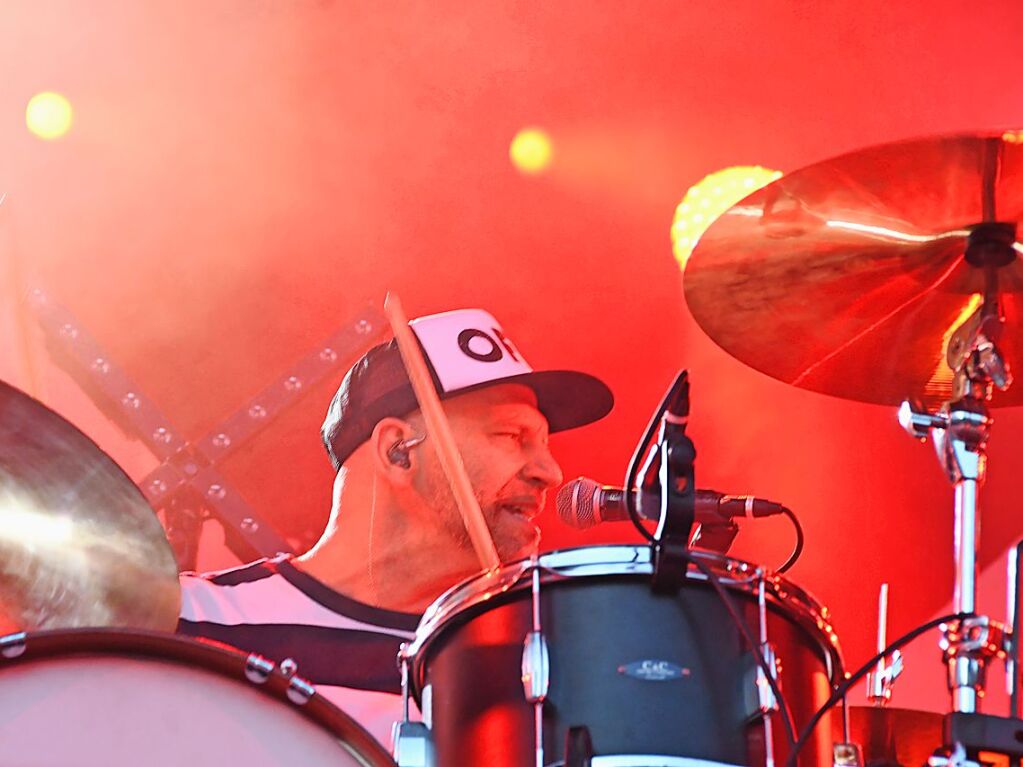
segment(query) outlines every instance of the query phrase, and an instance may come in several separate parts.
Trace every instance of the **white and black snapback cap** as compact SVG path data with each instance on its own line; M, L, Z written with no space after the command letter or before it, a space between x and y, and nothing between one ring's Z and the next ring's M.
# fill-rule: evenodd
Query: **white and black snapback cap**
M440 400L492 385L510 383L526 385L536 393L538 410L546 417L551 433L578 427L595 421L610 413L614 400L610 389L596 377L579 371L559 370L535 371L491 314L479 309L464 309L418 318L408 323L419 343ZM348 371L330 405L320 433L335 468L339 468L353 451L370 437L377 423L384 417L403 417L419 406L394 339L371 349Z

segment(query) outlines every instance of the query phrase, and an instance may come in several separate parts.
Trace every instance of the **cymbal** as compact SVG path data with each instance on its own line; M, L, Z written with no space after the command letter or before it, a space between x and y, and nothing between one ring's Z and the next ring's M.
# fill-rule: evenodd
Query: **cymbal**
M57 414L15 388L0 382L0 634L13 631L98 626L116 626L174 631L181 606L176 562L158 519L130 478L91 440Z
M963 258L968 236L978 224L995 221L1018 225L1023 215L1023 133L1007 132L919 139L877 146L846 154L790 173L748 196L716 219L702 236L684 270L685 301L698 324L725 351L751 367L788 384L847 399L893 406L912 396L932 408L951 397L953 375L945 357L949 337L976 308L985 288L985 269L973 266ZM998 345L1005 359L1022 370L1023 260L1018 257L996 272L1006 325ZM1023 385L994 394L992 407L1023 404Z
M849 707L850 721L850 740L863 746L864 764L895 764L911 767L926 764L928 759L943 742L942 726L944 717L938 713L908 709L865 707ZM833 737L837 742L843 739L840 717L833 717Z

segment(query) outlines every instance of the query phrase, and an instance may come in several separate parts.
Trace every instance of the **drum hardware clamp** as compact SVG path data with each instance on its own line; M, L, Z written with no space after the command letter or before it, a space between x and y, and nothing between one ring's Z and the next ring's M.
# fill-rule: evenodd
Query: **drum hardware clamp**
M877 708L884 708L890 701L894 682L904 669L903 657L900 650L895 650L891 655L890 664L883 655L878 661L874 671L867 674L866 680L867 700ZM865 763L862 745L850 739L849 707L843 703L842 710L843 742L834 742L833 747L833 767L862 767ZM877 648L878 653L884 653L887 647L888 604L889 584L882 583L879 590L878 605Z
M392 731L393 746L392 755L398 767L435 767L436 763L435 751L431 732L427 723L411 721L410 712L410 697L409 666L410 660L407 654L408 644L403 642L400 646L397 658L401 676L401 694L402 720L393 724Z
M246 659L245 668L245 675L248 680L255 684L263 684L267 682L275 666L274 662L256 653L250 653Z
M27 636L26 632L19 632L0 637L0 653L4 658L11 659L19 657L27 650Z
M985 616L977 615L942 626L943 635L940 644L949 672L949 688L973 688L978 696L982 695L986 684L986 673L988 662L994 658L1005 659L1008 648L1009 632L1004 625Z
M981 763L967 758L966 750L961 743L957 743L948 755L934 755L928 758L927 767L982 767Z
M878 707L884 707L890 702L894 683L904 670L904 663L901 651L897 650L891 654L891 664L887 662L885 658L880 659L874 671L867 675L866 684L868 701ZM877 653L883 653L887 645L888 606L889 588L889 583L882 583L879 591L878 610Z
M293 703L300 706L305 704L316 694L316 688L310 681L297 675L298 665L296 661L290 657L284 659L279 666L282 675L288 680L287 697Z
M763 667L758 662L755 666L755 681L757 701L756 714L763 718L765 761L766 767L771 767L775 764L774 753L772 714L779 710L781 703L778 699ZM757 599L760 651L766 666L771 672L775 685L780 684L781 668L775 649L768 638L766 595L766 573L759 567L756 572L757 582Z
M833 767L861 767L865 764L861 746L855 743L846 742L844 743L835 743L833 747Z
M521 679L526 700L534 706L535 751L536 767L544 767L543 722L543 706L549 690L550 676L550 669L548 645L542 630L540 603L541 580L539 558L535 553L530 559L531 579L531 613L532 627L524 640L521 664Z
M305 705L316 693L315 686L309 681L297 675L298 665L292 658L286 658L279 664L279 669L282 675L288 682L286 693L289 700L296 705ZM246 659L245 668L245 677L254 684L262 685L268 681L275 667L274 662L256 653L250 653Z

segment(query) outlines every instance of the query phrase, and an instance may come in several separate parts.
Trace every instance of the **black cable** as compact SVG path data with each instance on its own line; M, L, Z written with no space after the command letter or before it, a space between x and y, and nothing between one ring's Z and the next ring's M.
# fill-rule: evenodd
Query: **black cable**
M795 514L789 508L782 506L783 512L791 521L794 527L796 537L796 541L792 552L784 563L776 571L777 575L784 573L788 570L797 562L803 550L804 542L804 532Z
M901 636L873 657L843 682L837 686L829 699L821 706L801 732L786 761L785 767L796 767L796 759L801 749L805 746L819 721L833 706L844 698L852 687L864 678L881 660L926 632L942 624L971 617L974 613L958 613L940 617L922 625Z
M760 649L760 644L754 640L748 625L736 608L734 602L719 579L704 562L700 561L699 556L690 556L689 560L700 570L714 588L734 623L751 649L758 664L765 675L772 692L778 704L780 714L784 724L789 745L794 749L796 740L796 732L789 708L783 696L775 678L775 669L770 668Z
M640 464L642 457L648 453L668 404L667 395L651 419L629 462L624 486L625 490L624 497L628 514L633 525L648 542L652 544L658 543L655 537L643 524L636 507L635 495L632 491L635 487Z
M624 500L629 517L636 530L650 543L655 545L659 543L656 535L647 530L640 518L635 498L644 490L635 486L640 468L640 460L650 452L656 434L662 423L662 419L679 396L684 392L685 410L684 416L688 416L688 372L682 369L672 382L647 426L643 436L632 456L628 466L624 485L625 491ZM644 473L649 470L653 457L652 453L644 468ZM662 488L662 493L668 493L668 488ZM637 492L633 493L634 488Z

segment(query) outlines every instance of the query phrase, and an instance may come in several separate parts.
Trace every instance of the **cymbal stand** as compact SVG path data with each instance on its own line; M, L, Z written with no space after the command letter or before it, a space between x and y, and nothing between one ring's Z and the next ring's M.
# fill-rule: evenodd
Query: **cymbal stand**
M1008 232L1005 224L993 223L978 225L971 234L965 260L985 272L985 291L982 306L951 335L945 357L954 374L952 398L933 414L908 401L900 406L899 421L908 432L922 441L931 436L938 459L955 489L955 583L952 609L957 613L976 613L978 525L978 492L986 474L986 447L992 421L987 406L995 386L1004 391L1012 383L1008 366L997 346L1004 324L998 298L997 269L1016 259L1012 245L1016 231ZM993 657L1003 657L1007 630L986 616L974 616L946 626L941 643L947 668L953 712L976 713L984 690L986 666Z

